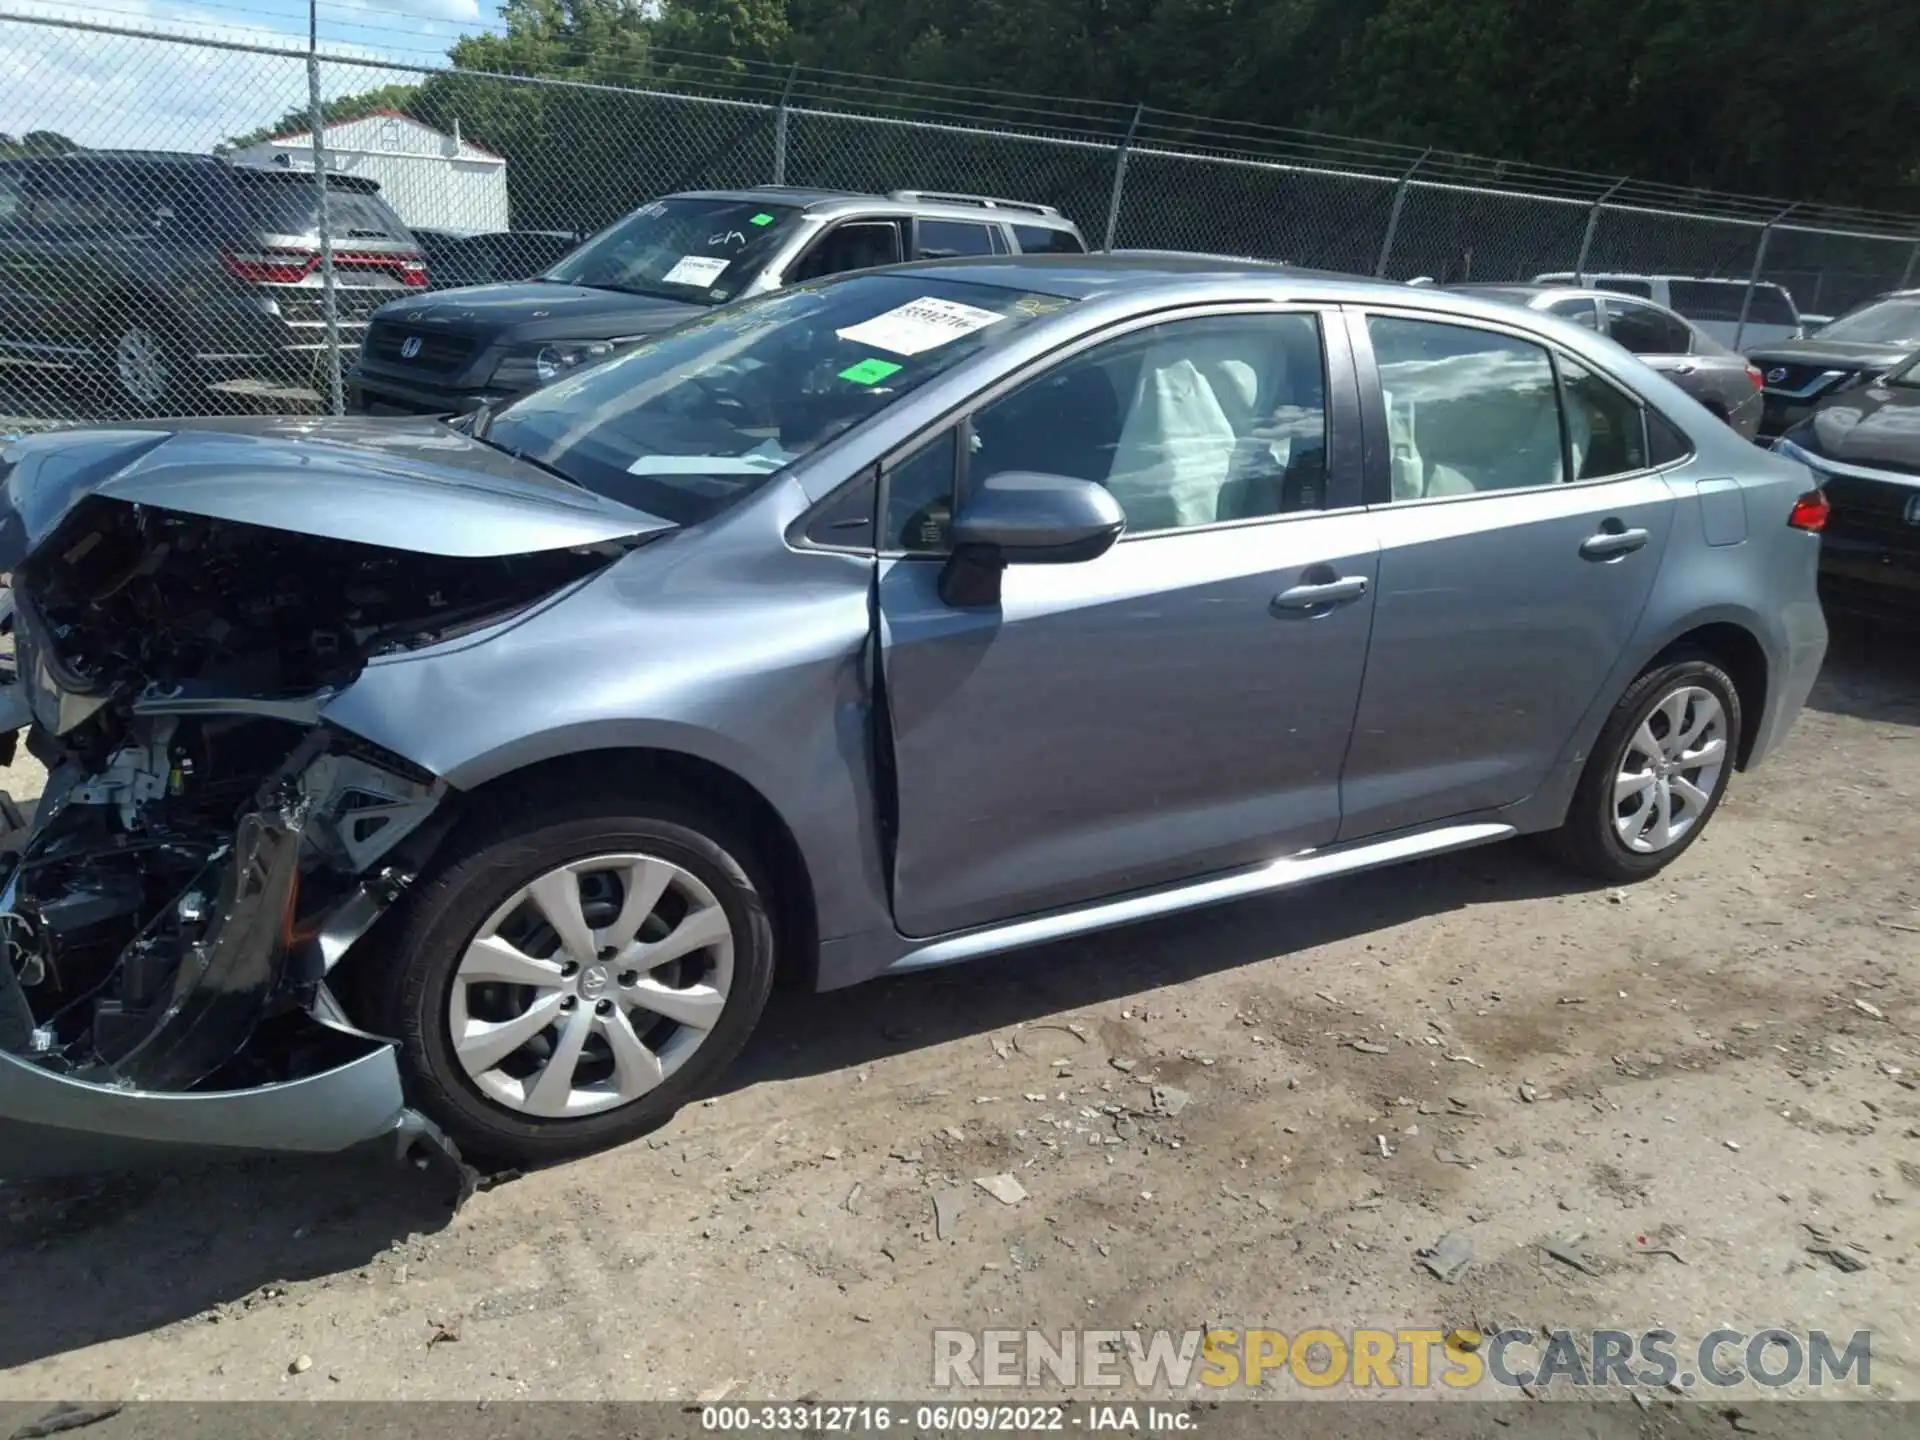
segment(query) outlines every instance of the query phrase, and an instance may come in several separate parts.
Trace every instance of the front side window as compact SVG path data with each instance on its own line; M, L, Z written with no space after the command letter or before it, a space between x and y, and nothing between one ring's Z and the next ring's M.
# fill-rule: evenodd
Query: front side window
M984 224L948 220L924 219L917 223L917 242L919 258L931 259L995 253L990 227Z
M861 221L838 224L819 238L797 265L790 279L795 283L860 269L875 268L900 262L903 257L900 227L897 221Z
M592 368L570 374L475 425L476 438L557 472L587 489L683 525L698 522L736 503L790 464L878 414L938 375L1071 304L1066 299L1005 288L881 272L780 292L713 312Z
M1111 490L1126 512L1128 534L1161 531L1324 508L1327 478L1325 365L1318 317L1309 313L1215 317L1168 322L1095 346L985 407L973 417L968 486L1000 472L1029 471L1088 479Z
M1560 417L1553 369L1547 351L1537 344L1500 333L1440 322L1373 315L1367 321L1385 403L1392 458L1392 498L1396 501L1527 488L1560 483L1564 474Z
M1652 307L1617 303L1609 303L1608 333L1620 345L1637 355L1688 354L1692 347L1692 331L1677 318Z
M674 197L646 204L551 267L543 278L555 282L701 304L720 304L739 296L784 243L801 211L791 206L760 201L705 197Z
M1559 360L1567 446L1574 480L1590 480L1640 471L1648 466L1648 447L1644 412L1637 402L1585 366L1563 355Z

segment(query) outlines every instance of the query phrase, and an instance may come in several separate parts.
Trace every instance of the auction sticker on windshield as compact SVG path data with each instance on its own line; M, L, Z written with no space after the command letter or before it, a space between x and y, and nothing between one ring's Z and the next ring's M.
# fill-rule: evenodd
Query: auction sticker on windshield
M662 283L701 287L708 286L727 269L730 261L724 258L690 255L685 255L662 278Z
M1004 315L962 303L933 297L922 297L875 317L835 332L841 339L860 345L872 346L898 355L914 356L952 342L1005 319Z

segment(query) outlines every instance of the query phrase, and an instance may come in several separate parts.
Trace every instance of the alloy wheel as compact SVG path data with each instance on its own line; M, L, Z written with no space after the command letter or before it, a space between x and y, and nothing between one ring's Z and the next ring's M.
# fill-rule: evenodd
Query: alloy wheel
M1703 820L1718 790L1727 758L1728 719L1720 701L1709 689L1684 684L1669 691L1654 704L1627 741L1618 766L1614 790L1614 825L1621 842L1637 854L1658 854L1678 844Z
M624 853L594 856L550 870L515 891L478 930L455 967L449 999L449 1034L457 1061L480 1091L494 1102L530 1117L561 1120L603 1112L641 1099L684 1065L720 1021L733 981L735 936L726 912L708 886L687 870L655 855Z
M136 326L123 331L115 343L114 355L116 376L121 389L129 398L142 405L155 404L164 397L172 379L164 347L150 330Z

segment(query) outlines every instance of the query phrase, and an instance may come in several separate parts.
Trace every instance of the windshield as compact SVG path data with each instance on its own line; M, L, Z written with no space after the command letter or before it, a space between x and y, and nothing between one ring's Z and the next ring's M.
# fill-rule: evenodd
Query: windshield
M599 494L677 523L696 523L740 500L784 467L870 418L936 376L1069 304L1066 299L915 274L864 274L781 292L724 309L520 399L482 428L482 438Z
M1920 388L1920 352L1908 357L1882 378L1881 383L1908 388Z
M1823 340L1898 345L1920 345L1920 300L1887 300L1873 303L1840 318L1820 330L1817 337Z
M546 271L546 280L704 304L719 304L739 296L780 245L800 212L792 206L749 200L691 197L654 200L594 238Z

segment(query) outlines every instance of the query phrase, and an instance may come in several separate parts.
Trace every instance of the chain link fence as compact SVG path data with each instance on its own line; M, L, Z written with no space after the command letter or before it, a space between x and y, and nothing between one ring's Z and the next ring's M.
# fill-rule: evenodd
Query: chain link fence
M648 82L492 74L405 64L389 58L0 13L0 72L15 81L0 116L0 432L139 414L333 410L371 312L384 302L442 284L530 277L580 240L663 192L772 183L881 192L905 188L998 196L1059 206L1097 247L1189 250L1404 280L1498 283L1551 272L1656 274L1743 281L1743 316L1762 282L1786 286L1804 312L1830 315L1920 278L1920 219L1801 206L1170 114L1138 107L995 95L819 71L655 60Z

